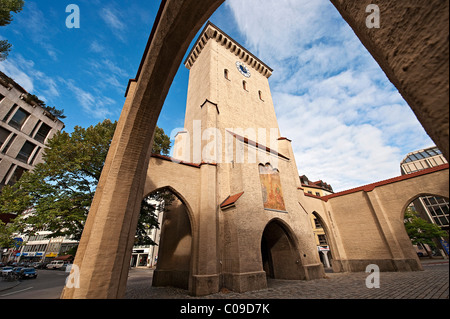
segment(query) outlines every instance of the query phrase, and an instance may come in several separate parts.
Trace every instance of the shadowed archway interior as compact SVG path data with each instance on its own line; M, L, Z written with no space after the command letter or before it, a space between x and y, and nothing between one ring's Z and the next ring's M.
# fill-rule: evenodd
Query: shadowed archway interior
M267 277L277 279L304 279L304 275L301 271L300 257L294 241L288 231L283 226L281 222L275 221L271 221L264 230L261 242L261 253L263 268Z
M192 230L187 207L181 200L176 197L170 205L171 206L165 208L163 220L160 226L161 231L160 244L158 255L158 262L153 277L152 285L156 287L170 286L188 290L191 273L192 237Z

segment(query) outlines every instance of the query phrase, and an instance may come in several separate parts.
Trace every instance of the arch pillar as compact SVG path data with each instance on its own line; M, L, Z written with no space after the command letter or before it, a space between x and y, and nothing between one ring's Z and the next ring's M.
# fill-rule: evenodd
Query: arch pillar
M192 1L164 0L161 5L157 20L154 25L142 63L139 69L137 83L129 88L126 102L119 120L118 129L113 139L80 243L80 247L74 262L79 268L80 288L64 288L61 298L67 299L80 298L121 298L125 295L129 261L133 239L145 182L145 174L148 166L152 144L152 138L161 109L174 77L192 39L205 21L223 1L219 0Z

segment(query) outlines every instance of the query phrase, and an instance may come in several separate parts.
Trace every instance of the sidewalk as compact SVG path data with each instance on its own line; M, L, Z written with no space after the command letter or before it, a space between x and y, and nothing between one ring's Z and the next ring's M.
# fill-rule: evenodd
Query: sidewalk
M134 269L130 271L126 295L126 299L449 299L449 260L431 260L421 262L425 271L407 272L380 272L380 288L367 288L366 283L367 273L326 273L326 278L317 280L305 281L299 281L268 279L268 289L243 293L241 294L225 290L219 293L199 298L190 296L186 290L168 287L151 287L152 270Z

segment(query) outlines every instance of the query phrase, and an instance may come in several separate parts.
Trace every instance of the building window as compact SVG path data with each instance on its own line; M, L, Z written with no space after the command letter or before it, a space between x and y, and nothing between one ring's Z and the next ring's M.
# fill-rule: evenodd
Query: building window
M17 106L18 105L14 104L3 119L4 122L6 122L14 111L15 111Z
M243 81L243 89L247 91L248 91L247 86L247 82L245 81Z
M27 141L23 146L16 158L17 159L23 162L27 163L31 155L36 147L37 146Z
M259 98L261 101L264 101L262 97L262 91L259 90L258 92Z
M47 137L51 129L52 128L44 123L43 123L36 134L34 138L37 141L44 144L45 140Z
M2 153L5 154L7 153L5 152L7 152L9 148L15 140L17 136L18 135L14 133L10 139L9 140L5 147L3 148Z
M322 228L322 226L320 222L316 217L314 220L315 228Z
M19 108L12 118L9 122L9 125L19 130L20 130L30 114L23 110L24 109Z
M4 98L5 96L1 94L0 95L0 103Z
M225 79L229 80L229 72L226 68L224 71L224 75Z
M7 130L2 127L0 127L0 148L1 148L8 138L11 133L11 132Z
M38 147L36 151L35 151L33 156L31 160L29 161L29 165L34 165L34 163L41 149L41 147Z
M26 169L19 166L17 166L14 172L8 182L8 185L12 186L13 185L18 181L27 170Z
M326 236L324 235L318 235L319 245L323 246L327 246L328 244L326 238Z

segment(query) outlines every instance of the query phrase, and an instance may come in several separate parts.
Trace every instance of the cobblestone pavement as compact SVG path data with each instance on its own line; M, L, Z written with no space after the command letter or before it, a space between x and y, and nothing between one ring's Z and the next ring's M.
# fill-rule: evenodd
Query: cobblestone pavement
M326 278L318 280L306 281L295 281L268 279L268 289L243 293L237 293L224 290L218 293L200 298L189 296L186 290L171 288L151 287L152 270L146 269L134 269L130 271L127 288L126 299L133 299L449 299L449 266L448 262L423 263L424 271L412 272L380 272L380 288L366 288L367 273L326 273Z

